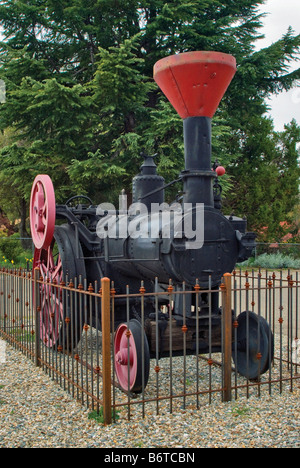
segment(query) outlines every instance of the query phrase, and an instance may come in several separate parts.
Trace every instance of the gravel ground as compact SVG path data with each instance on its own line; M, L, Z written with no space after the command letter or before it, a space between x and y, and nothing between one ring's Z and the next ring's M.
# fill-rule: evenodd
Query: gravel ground
M260 399L252 396L248 401L244 398L228 403L215 402L210 405L205 404L197 412L192 408L172 414L165 414L160 416L146 415L145 419L128 421L122 418L111 426L106 427L88 418L90 411L80 405L39 369L35 367L26 357L6 344L6 362L0 363L0 448L148 448L243 448L300 448L300 383L295 381L293 394L285 388L282 395L264 396Z

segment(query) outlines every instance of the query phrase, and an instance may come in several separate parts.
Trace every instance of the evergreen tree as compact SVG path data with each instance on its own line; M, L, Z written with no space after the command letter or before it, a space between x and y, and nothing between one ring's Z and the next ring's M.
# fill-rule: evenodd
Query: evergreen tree
M288 63L299 55L300 38L290 28L279 41L260 51L255 51L255 42L261 35L262 19L257 10L265 0L225 1L221 3L217 0L59 0L0 0L0 26L3 30L4 39L0 46L0 78L5 80L7 88L7 103L0 108L0 128L8 137L0 154L0 176L9 180L21 193L23 202L28 203L31 183L37 173L48 173L54 180L58 200L61 201L72 192L80 190L94 197L96 202L115 195L123 188L129 190L131 178L139 168L141 150L156 153L160 171L169 182L183 167L182 122L153 83L153 66L158 59L174 53L196 50L214 50L232 54L237 58L238 71L223 100L214 120L213 144L214 154L239 181L231 185L229 180L225 181L227 211L237 210L236 214L246 214L250 219L250 228L257 228L252 202L238 204L236 199L256 190L263 224L275 226L269 231L274 233L278 219L284 215L285 194L277 189L276 196L278 209L268 207L262 194L267 180L275 183L281 170L278 163L279 147L287 149L287 134L276 136L271 123L262 117L266 111L266 100L271 94L290 89L300 76L299 70L289 74ZM288 172L290 186L296 187L297 170ZM296 132L287 153L294 153L297 136ZM289 156L284 164L294 164Z
M280 222L285 221L291 221L289 214L298 202L299 190L299 179L300 175L299 160L300 153L297 149L297 144L300 140L300 127L293 120L290 125L286 125L284 132L274 133L272 121L268 118L258 116L252 118L251 128L252 134L239 138L242 146L240 155L229 168L231 174L235 181L235 188L233 192L227 194L226 203L227 212L235 211L246 215L251 228L259 234L260 241L279 240L285 234Z

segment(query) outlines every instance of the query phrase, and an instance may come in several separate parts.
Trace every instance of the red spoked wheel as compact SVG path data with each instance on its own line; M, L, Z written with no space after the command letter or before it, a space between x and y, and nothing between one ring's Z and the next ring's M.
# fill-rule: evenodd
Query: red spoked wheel
M53 251L54 244L46 250L35 250L34 259L34 267L39 267L40 273L40 278L44 281L40 286L40 305L41 309L40 332L40 336L42 340L47 347L52 348L57 344L59 338L61 325L64 320L64 312L62 296L64 292L60 289L52 286L52 284L61 284L63 280L63 276L62 263L60 254L54 256Z
M51 244L53 238L55 226L56 212L55 194L51 178L47 175L38 175L34 181L31 193L30 206L30 224L32 237L34 244L37 249L47 249Z
M36 249L34 257L34 268L38 267L40 272L40 276L43 282L40 285L40 305L41 309L40 322L40 336L46 346L50 348L57 346L62 346L62 348L69 351L75 348L80 340L83 326L80 316L83 310L83 305L80 304L82 297L77 299L76 308L71 298L72 292L59 287L64 282L72 280L76 278L84 280L86 276L84 261L77 258L75 251L75 233L69 225L63 225L61 226L56 226L51 244L47 249ZM79 245L79 258L83 257L82 251Z
M134 319L129 321L129 329L125 323L124 323L119 326L116 332L114 345L115 353L115 368L118 380L121 387L126 392L130 391L136 393L141 393L148 383L150 367L150 356L147 338L138 320ZM144 334L144 339L142 338L142 334ZM144 350L143 347L143 341L144 343Z

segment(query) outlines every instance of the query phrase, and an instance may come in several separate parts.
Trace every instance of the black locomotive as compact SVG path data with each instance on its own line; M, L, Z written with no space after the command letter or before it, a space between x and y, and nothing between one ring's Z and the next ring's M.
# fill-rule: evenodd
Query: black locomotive
M146 291L167 291L170 279L176 291L193 291L196 283L199 287L196 311L196 294L174 294L174 303L167 313L157 313L153 298L145 302L144 319L147 325L143 353L140 338L142 332L139 318L141 313L137 300L130 300L130 340L125 337L128 329L126 299L116 298L115 305L116 330L115 343L116 369L121 386L136 392L141 390L140 360L142 355L145 362L144 385L148 380L150 356L157 348L151 330L158 326L160 330L159 352L161 356L171 351L164 348L162 335L171 329L166 324L172 319L175 325L172 330L183 325L183 299L187 327L194 331L187 351L191 353L207 353L209 349L208 336L208 321L213 329L211 351L220 351L221 309L219 303L219 290L223 274L232 271L237 263L249 258L255 246L255 234L246 232L246 220L233 216L224 216L221 211L221 190L218 178L225 170L211 160L211 120L236 71L236 61L231 55L214 52L192 52L172 56L159 61L154 67L154 78L183 120L185 152L185 167L176 182L183 182L182 198L170 206L164 205L166 184L163 178L157 174L154 158L146 155L139 174L133 180L133 203L128 210L125 193L121 195L118 210L111 206L96 206L86 197L74 197L64 205L55 205L54 191L50 178L44 175L38 176L33 185L31 200L31 232L36 247L34 265L38 266L43 277L59 283L64 275L70 278L82 278L93 284L101 278L108 277L113 281L117 294L126 294L126 285L130 285L130 292L138 292L143 279ZM251 379L266 371L270 363L269 343L271 334L266 321L248 314L247 319L255 353L250 350L250 365L245 363L245 317L242 313L239 320L240 328L238 371ZM59 323L53 319L53 297L47 297L47 287L42 292L41 330L43 338L50 348L63 339ZM260 322L261 344L265 348L259 366L256 357L258 335L256 322ZM135 352L129 364L135 368L130 373L130 383L126 379L128 364L126 342ZM56 315L68 314L59 298L54 299ZM170 305L168 294L159 296L159 309ZM82 330L77 329L71 338L74 347L79 340ZM94 314L91 325L101 324ZM55 225L55 219L64 220L65 224ZM214 292L210 294L200 292L208 289Z

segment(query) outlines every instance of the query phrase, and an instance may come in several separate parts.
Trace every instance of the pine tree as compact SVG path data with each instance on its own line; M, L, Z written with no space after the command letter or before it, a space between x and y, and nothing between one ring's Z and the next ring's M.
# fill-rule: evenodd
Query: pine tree
M141 150L156 153L160 172L170 181L183 166L182 122L152 81L153 66L157 60L174 53L196 50L214 50L232 54L237 58L238 70L214 118L213 147L215 157L228 167L228 172L239 180L232 185L228 179L225 184L227 211L236 210L238 215L246 214L250 220L250 228L256 225L252 202L236 204L240 195L255 190L260 201L259 214L266 224L274 226L284 213L285 196L277 191L278 208L271 209L264 201L263 191L267 180L277 180L270 167L280 171L277 161L279 152L273 127L262 117L267 109L266 100L271 94L290 89L300 77L300 69L290 74L288 68L290 61L299 56L300 36L289 29L279 41L260 51L255 51L255 42L261 36L262 18L257 12L264 0L231 1L203 0L52 0L0 0L0 26L3 30L4 39L0 46L0 78L5 80L7 87L7 103L0 108L0 129L10 134L0 154L0 176L5 177L21 191L23 199L28 203L31 182L37 172L49 173L54 179L58 200L62 200L74 190L83 191L101 201L101 197L115 196L123 188L129 190L131 178L139 168ZM290 171L289 182L295 188L296 171ZM247 178L243 176L243 168L250 172ZM253 177L259 169L260 177ZM289 157L285 164L292 163Z
M240 157L228 168L235 181L235 190L227 195L226 208L229 213L233 210L247 216L248 222L252 229L258 233L261 241L278 240L285 234L279 222L286 221L290 222L289 215L298 201L299 189L298 185L300 176L299 159L300 153L297 149L297 144L300 140L300 128L294 120L290 125L286 125L284 131L279 133L274 132L272 122L269 118L257 116L252 118L251 126L252 134L240 139L242 145Z

